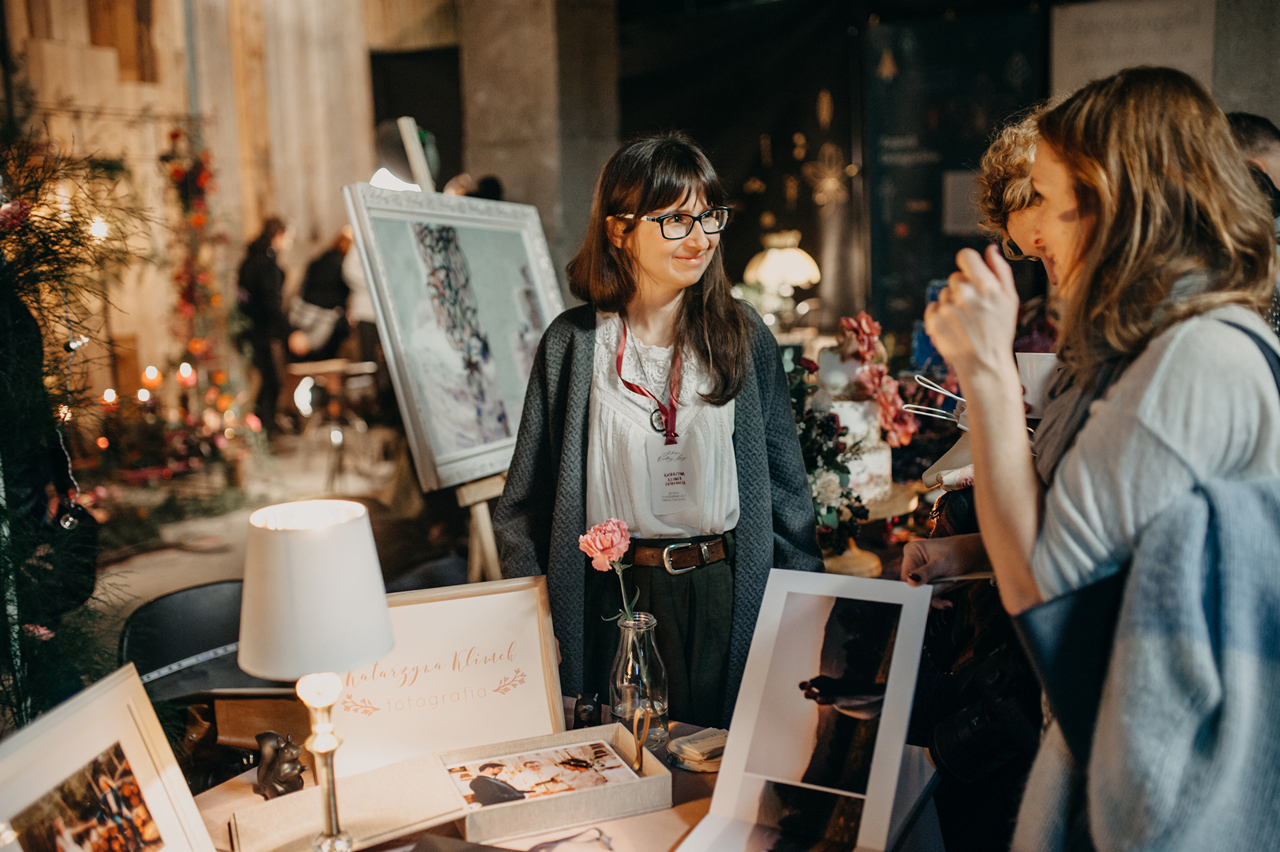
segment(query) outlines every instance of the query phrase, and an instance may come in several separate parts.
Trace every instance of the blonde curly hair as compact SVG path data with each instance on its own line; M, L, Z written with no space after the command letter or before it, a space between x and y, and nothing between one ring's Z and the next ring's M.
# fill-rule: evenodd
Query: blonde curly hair
M979 224L983 231L1000 241L1005 255L1011 259L1022 259L1026 257L1016 245L1006 228L1010 214L1028 207L1035 197L1029 176L1036 146L1040 139L1037 123L1048 107L1042 103L1004 125L982 157L978 179L978 202L982 217Z

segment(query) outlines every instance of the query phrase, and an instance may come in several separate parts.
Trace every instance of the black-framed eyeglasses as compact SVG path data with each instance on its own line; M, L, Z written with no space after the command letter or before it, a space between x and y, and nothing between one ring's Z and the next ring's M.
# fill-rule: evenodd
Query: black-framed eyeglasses
M699 223L704 233L708 235L720 233L728 224L731 214L731 209L727 207L715 207L707 210L697 216L683 213L673 213L660 216L644 216L634 217L629 213L619 218L635 218L658 223L663 237L669 240L685 239L691 232L695 222Z

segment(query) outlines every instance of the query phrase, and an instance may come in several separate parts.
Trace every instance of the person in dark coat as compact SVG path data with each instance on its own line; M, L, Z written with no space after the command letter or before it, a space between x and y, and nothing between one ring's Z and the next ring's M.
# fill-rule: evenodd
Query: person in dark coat
M496 777L504 767L497 763L486 763L479 768L479 774L469 783L476 802L483 806L524 799L527 794L504 781Z
M282 308L282 292L285 276L277 261L278 255L289 248L292 242L291 231L282 219L271 216L264 221L261 233L249 246L238 273L238 301L251 326L244 336L252 349L252 362L262 378L254 407L269 435L277 431L276 406L281 389L281 365L285 343L305 351L305 338L289 338L293 330Z
M295 358L300 361L321 361L337 357L339 348L349 335L350 327L347 317L347 305L351 290L343 274L344 259L353 242L351 226L345 225L330 246L308 266L302 286L301 303L295 304L290 316L294 324L306 335L309 351Z

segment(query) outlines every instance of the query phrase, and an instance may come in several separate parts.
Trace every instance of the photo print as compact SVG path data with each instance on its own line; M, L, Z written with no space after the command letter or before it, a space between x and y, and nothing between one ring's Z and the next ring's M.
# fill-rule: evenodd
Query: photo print
M607 743L598 741L587 743L477 760L447 767L450 776L472 810L491 805L545 797L617 783L635 780L637 776Z
M745 852L837 852L842 849L851 852L856 848L865 802L863 798L836 794L810 788L769 782L765 784L761 798L758 824L753 829Z
M155 852L164 848L164 842L142 795L140 787L118 741L65 779L39 799L14 817L11 823L23 852Z
M783 622L767 676L765 694L777 697L761 709L762 748L753 748L746 770L773 781L809 785L838 793L866 795L902 606L892 602L790 593L784 606Z
M865 852L892 849L932 787L934 772L923 749L905 743L932 590L891 580L779 571L769 577L710 811L681 844L679 852L834 852L857 849Z

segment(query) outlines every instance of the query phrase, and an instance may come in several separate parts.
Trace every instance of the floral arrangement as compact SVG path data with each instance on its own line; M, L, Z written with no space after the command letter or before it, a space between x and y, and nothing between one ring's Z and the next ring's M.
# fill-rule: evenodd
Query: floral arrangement
M879 404L880 425L886 441L892 448L906 447L919 429L915 416L903 409L904 403L897 379L889 377L887 351L881 339L881 326L864 311L853 317L840 318L836 348L842 361L853 361L866 365L851 385L850 394L854 400L874 400Z
M847 549L849 540L856 537L857 521L868 517L868 511L851 489L848 463L858 456L858 443L850 445L846 438L848 429L840 423L839 416L830 410L830 397L817 386L816 377L818 366L810 360L802 358L788 366L788 382L792 410L810 488L818 530L819 543L824 550L837 554Z
M622 593L623 609L615 616L607 620L612 621L622 617L627 621L634 621L634 608L639 596L639 590L629 599L622 572L629 566L620 561L630 547L630 535L627 523L616 518L611 518L594 526L579 538L579 548L591 558L593 567L600 572L614 571L617 575Z

